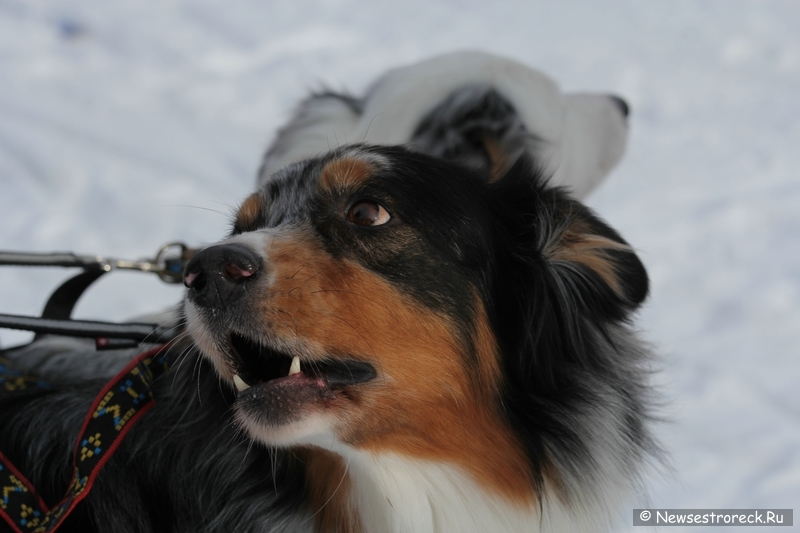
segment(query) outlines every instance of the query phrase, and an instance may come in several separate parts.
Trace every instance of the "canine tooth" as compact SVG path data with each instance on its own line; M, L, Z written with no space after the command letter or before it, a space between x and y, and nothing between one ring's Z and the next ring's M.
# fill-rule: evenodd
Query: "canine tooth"
M300 373L301 369L300 368L300 361L298 356L294 356L292 360L288 375L290 376L297 373Z
M237 375L233 375L233 379L236 389L240 392L250 388L250 384L249 386L242 378Z

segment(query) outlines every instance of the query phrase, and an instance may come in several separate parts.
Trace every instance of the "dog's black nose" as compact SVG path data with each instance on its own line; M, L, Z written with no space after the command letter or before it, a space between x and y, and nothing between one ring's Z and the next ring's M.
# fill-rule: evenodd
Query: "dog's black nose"
M624 117L628 117L630 109L628 103L622 98L615 95L608 95L613 102L618 108L620 110Z
M184 274L184 285L189 289L188 296L196 304L204 307L221 308L231 304L244 294L246 285L256 278L261 269L262 258L250 249L242 244L225 244L207 248L197 253L187 264Z

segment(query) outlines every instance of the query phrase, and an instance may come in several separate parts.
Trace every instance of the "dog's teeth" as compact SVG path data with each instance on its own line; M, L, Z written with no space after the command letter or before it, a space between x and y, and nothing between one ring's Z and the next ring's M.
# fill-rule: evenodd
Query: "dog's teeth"
M233 375L233 379L236 389L240 392L250 388L250 384L249 386L242 378L237 375Z
M300 366L300 362L299 357L295 356L292 360L288 375L290 376L294 374L302 372L301 371Z

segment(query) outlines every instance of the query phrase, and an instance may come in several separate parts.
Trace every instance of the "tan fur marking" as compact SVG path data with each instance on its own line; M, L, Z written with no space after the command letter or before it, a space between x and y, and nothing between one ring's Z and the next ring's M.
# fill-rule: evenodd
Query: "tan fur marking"
M263 196L259 193L254 193L246 198L238 210L236 216L236 225L243 228L249 228L255 224L260 216L264 200Z
M502 144L496 138L485 137L483 140L484 148L489 158L491 167L489 176L490 182L494 182L504 176L511 167L514 160Z
M352 157L335 160L327 164L323 169L320 176L320 186L329 191L334 191L346 188L352 188L356 187L368 179L373 173L373 168L368 162Z
M511 501L529 505L534 499L531 474L522 447L498 411L499 363L496 343L482 308L477 317L475 343L479 369L471 368L449 320L415 303L382 278L350 260L335 260L311 237L302 237L296 233L274 238L266 251L275 281L253 311L270 330L270 335L291 344L297 340L300 349L314 354L353 357L374 364L380 377L370 383L348 389L320 408L338 420L335 430L340 441L364 451L397 453L408 457L456 464L483 484Z
M305 474L308 491L308 503L314 518L314 530L319 533L364 533L360 518L350 501L351 483L344 460L338 455L328 451L317 448L305 448L295 452L305 464Z
M490 325L488 316L477 292L474 297L476 311L475 322L473 326L474 335L472 340L479 363L477 379L474 389L479 394L486 394L476 399L489 406L495 401L499 393L497 385L501 378L500 357L495 337ZM482 384L492 384L489 388Z
M582 222L575 222L570 228L565 231L558 245L547 254L554 261L572 262L582 264L595 272L621 297L626 297L616 273L612 259L606 252L609 250L632 251L630 246L592 233L589 227Z

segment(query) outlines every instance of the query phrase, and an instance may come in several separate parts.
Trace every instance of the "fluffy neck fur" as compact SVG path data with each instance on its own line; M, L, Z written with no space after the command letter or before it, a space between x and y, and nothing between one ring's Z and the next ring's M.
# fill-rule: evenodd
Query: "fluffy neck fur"
M472 532L501 531L514 532L531 531L530 525L536 521L532 508L515 506L485 491L457 468L443 464L405 458L394 454L376 454L355 452L345 459L349 463L348 470L352 484L350 499L360 518L364 531L377 532Z
M359 533L448 533L452 532L483 533L487 531L521 532L592 532L609 530L616 518L614 510L621 508L622 501L629 499L630 489L622 472L616 472L594 496L565 503L552 486L548 486L541 502L515 503L480 485L470 476L457 467L443 463L410 458L391 453L364 452L335 443L336 453L314 448L306 451L309 464L314 464L314 473L306 475L311 490L316 532L337 531Z

